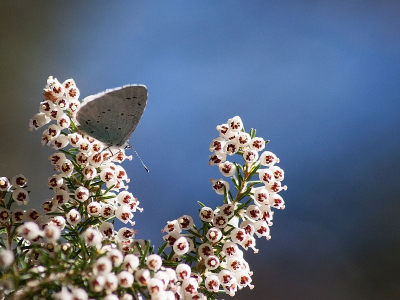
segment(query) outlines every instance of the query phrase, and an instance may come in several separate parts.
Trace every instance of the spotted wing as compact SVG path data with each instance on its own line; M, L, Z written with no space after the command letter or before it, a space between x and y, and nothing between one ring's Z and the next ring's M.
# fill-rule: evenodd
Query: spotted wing
M76 115L76 119L79 124L78 126L81 131L101 141L110 146L121 146L126 143L132 133L138 124L144 111L147 101L147 88L143 85L127 85L125 86L113 89L85 98L81 106Z

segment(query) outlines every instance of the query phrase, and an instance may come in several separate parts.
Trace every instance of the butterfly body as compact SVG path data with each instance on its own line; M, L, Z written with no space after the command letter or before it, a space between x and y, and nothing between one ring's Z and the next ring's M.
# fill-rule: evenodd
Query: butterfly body
M130 136L138 125L147 103L147 88L143 85L127 85L122 87L111 89L105 91L85 98L76 114L76 118L79 130L109 146L113 146L120 147L127 143Z

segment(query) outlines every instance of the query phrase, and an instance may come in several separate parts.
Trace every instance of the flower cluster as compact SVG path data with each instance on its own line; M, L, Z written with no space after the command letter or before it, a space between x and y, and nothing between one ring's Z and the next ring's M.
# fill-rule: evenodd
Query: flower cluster
M210 146L211 154L209 164L218 166L223 177L230 178L236 190L235 196L231 191L229 183L222 179L211 179L212 187L216 193L224 197L224 204L214 210L201 203L200 218L202 223L200 227L195 226L192 216L186 215L167 223L163 230L165 243L156 251L149 241L136 239L134 213L142 210L137 199L128 190L129 178L120 163L133 157L125 155L125 149L111 149L101 142L81 133L75 123L75 116L81 104L79 100L79 90L72 78L61 83L56 78L49 77L43 93L44 99L40 104L40 112L30 120L30 128L38 130L53 121L42 133L42 145L48 145L57 151L48 157L56 172L48 180L48 186L52 191L52 196L44 201L41 213L35 209L23 209L29 201L26 178L20 174L12 178L0 177L0 298L15 299L121 299L125 300L136 299L215 299L220 292L233 296L237 290L246 287L252 288L252 273L242 251L251 248L257 253L255 236L270 238L270 229L272 225L273 209L284 209L284 201L278 193L287 188L281 184L284 177L284 171L276 165L279 161L275 154L264 150L266 141L255 136L255 129L246 134L240 117L234 117L218 127L219 137L213 140ZM238 155L244 159L243 165L226 159Z
M280 162L276 155L269 151L263 151L267 142L260 137L256 137L253 128L249 133L245 132L241 118L237 116L216 127L220 136L212 141L209 150L214 153L209 158L209 165L218 165L219 170L223 176L231 179L237 191L235 196L231 193L229 183L222 179L211 179L212 187L217 194L224 195L224 204L216 209L208 207L201 203L199 215L203 225L199 228L196 227L191 216L186 215L167 223L163 230L167 234L163 237L172 247L172 259L180 261L188 261L192 263L192 268L187 271L195 271L192 277L188 277L187 281L197 279L196 288L210 299L214 299L218 292L223 291L231 296L235 295L236 291L245 287L253 288L250 267L244 257L242 249L252 248L257 253L255 236L270 239L270 226L272 226L273 209L285 209L284 202L278 193L288 187L281 185L285 172L275 164ZM236 154L244 159L244 166L226 159ZM252 176L257 176L258 180L252 181Z

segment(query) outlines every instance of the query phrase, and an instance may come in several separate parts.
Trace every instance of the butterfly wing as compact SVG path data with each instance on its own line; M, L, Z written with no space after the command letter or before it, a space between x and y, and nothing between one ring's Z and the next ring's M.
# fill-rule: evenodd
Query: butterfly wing
M147 101L147 88L143 85L127 85L125 86L105 91L85 98L81 106L76 115L76 119L79 124L79 129L83 132L101 141L110 146L121 146L126 143L132 133L138 124L144 111Z

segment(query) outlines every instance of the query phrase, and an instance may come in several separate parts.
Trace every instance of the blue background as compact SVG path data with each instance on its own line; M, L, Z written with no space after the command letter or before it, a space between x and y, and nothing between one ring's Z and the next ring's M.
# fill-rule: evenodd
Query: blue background
M144 212L135 216L139 238L150 238L156 246L161 244L161 229L167 222L187 213L197 217L197 200L215 208L223 200L212 191L209 178L221 178L217 168L207 166L209 142L218 135L214 127L239 114L247 129L256 128L259 136L272 140L268 148L279 156L289 190L282 193L288 209L276 212L270 241L258 240L259 254L245 253L254 274L255 290L238 292L237 299L400 299L400 293L400 204L400 126L400 3L396 1L87 1L1 1L0 6L0 145L0 175L10 177L21 172L28 177L32 206L38 206L53 194L46 187L47 178L54 173L46 157L51 153L49 148L42 149L40 143L41 131L28 132L28 121L37 111L47 76L52 75L62 81L69 78L75 79L83 97L106 89L131 83L146 84L149 91L149 102L141 122L130 141L150 169L148 175L137 160L123 164L131 178L130 191L140 199Z

